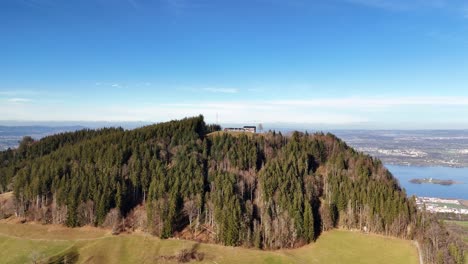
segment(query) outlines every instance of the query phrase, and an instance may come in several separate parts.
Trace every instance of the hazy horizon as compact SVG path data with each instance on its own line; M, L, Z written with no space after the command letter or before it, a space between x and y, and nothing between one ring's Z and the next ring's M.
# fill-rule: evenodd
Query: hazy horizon
M262 123L264 130L294 130L314 132L316 131L347 130L373 130L377 131L382 130L396 131L441 130L448 130L461 131L468 130L468 126L464 126L459 124L450 124L442 127L438 126L431 127L429 124L422 126L415 126L411 124L400 124L400 127L389 124L385 125L381 124L325 124L303 123L273 122L269 122L265 123L261 122L250 122L228 123L218 122L223 127L235 127L247 125L253 125L257 126ZM148 121L35 121L13 120L0 120L0 126L15 127L32 126L55 127L78 127L96 129L94 128L111 127L122 127L126 129L132 129L148 125L171 121L171 120L156 121L152 122ZM215 122L207 122L210 123L217 123Z

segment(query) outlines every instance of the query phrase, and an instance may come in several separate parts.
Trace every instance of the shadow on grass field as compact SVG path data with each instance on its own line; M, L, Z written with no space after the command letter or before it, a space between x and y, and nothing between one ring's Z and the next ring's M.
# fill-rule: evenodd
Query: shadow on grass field
M187 259L194 263L272 263L364 263L418 263L417 250L410 241L379 236L339 230L324 233L317 242L298 249L271 251L265 251L208 244L200 244L190 241L171 239L163 240L141 233L112 236L107 231L96 228L83 228L71 229L62 227L27 224L0 223L0 259L2 263L31 263L35 260L43 261L55 258L76 257L76 263L177 263L182 253L192 254Z

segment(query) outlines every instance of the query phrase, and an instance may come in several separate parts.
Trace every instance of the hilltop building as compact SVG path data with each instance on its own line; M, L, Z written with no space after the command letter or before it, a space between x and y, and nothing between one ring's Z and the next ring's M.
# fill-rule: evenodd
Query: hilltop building
M256 126L245 126L241 128L224 128L224 131L227 132L245 132L256 133Z

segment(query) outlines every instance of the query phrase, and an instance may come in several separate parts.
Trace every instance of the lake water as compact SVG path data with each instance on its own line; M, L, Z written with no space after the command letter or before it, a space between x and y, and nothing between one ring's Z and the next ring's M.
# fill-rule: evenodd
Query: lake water
M468 168L435 167L400 166L392 165L386 165L387 169L399 180L401 186L406 189L408 195L448 198L454 198L468 200ZM455 184L447 186L436 184L414 184L408 181L415 178L431 178L449 180L453 180L457 182L462 182L462 184Z

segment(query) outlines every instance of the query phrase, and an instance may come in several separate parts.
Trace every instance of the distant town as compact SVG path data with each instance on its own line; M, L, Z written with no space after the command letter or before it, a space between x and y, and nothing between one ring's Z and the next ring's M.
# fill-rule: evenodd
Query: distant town
M460 200L454 199L447 199L431 197L416 197L416 203L419 209L427 211L431 213L452 213L458 215L468 215L468 207L460 202Z
M433 166L456 167L468 167L468 131L464 130L364 130L337 130L332 132L344 140L351 146L358 150L379 158L386 164L412 166Z

